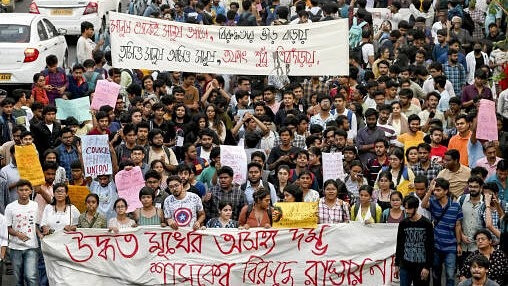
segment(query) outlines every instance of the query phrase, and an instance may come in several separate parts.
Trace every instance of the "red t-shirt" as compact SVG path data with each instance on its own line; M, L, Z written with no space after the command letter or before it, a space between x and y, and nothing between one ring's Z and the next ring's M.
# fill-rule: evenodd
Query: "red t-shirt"
M103 134L99 132L97 128L93 128L88 134L89 135L103 135ZM110 133L109 129L106 129L106 134L109 135L110 135Z
M444 156L445 152L449 149L446 146L440 145L437 147L432 147L431 150L430 155L432 160L432 157L440 157L441 159L445 157Z

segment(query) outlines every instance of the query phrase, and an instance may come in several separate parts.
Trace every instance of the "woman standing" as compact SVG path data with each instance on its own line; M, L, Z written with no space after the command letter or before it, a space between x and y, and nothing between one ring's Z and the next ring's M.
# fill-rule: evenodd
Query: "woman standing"
M143 98L147 98L156 97L155 91L154 88L154 81L152 76L151 75L147 75L143 77L142 82L142 86L143 90L142 94Z
M51 203L45 207L42 217L41 223L43 235L47 235L59 230L71 231L75 231L78 223L79 211L74 205L72 205L68 196L68 187L62 183L58 183L54 185L54 197Z
M392 109L392 113L388 121L388 124L392 126L394 129L396 133L396 135L399 135L408 132L409 128L409 127L406 116L402 113L401 112L401 105L399 101L396 101L391 103Z
M183 103L176 103L174 109L172 116L172 117L176 127L177 133L178 134L178 130L180 130L185 131L187 123L190 121L190 117L189 113L187 109ZM182 134L179 134L180 136L184 136L184 135L183 131Z
M374 202L372 202L372 196L373 190L371 186L367 185L362 185L359 190L359 202L351 207L351 221L359 221L367 224L380 222L382 212L381 207Z
M373 201L379 205L383 211L390 208L391 204L390 198L393 191L392 174L387 171L383 171L379 173L377 181L377 187L375 191L374 189L373 196Z
M405 217L405 211L401 209L403 197L401 192L397 191L391 193L390 198L390 208L384 210L382 214L381 222L384 223L400 223Z
M325 196L319 199L318 208L319 224L324 224L345 223L349 222L350 218L349 211L349 205L345 202L338 198L339 189L339 185L334 179L329 179L324 182L324 192Z
M155 170L161 177L160 183L159 187L161 191L165 191L167 188L167 183L166 181L168 177L167 170L162 160L156 159L157 160L153 160L150 166L151 168L151 170Z
M296 184L288 184L284 189L284 202L303 202L303 193L301 187Z
M508 266L508 259L504 252L493 245L493 238L491 233L486 229L481 229L475 233L474 238L478 249L469 255L466 259L463 266L459 272L459 280L463 281L472 276L470 270L472 258L477 255L480 254L488 258L490 265L487 275L489 279L493 280L500 285L506 285L507 281L508 271L507 264Z
M284 199L284 191L287 186L288 186L289 182L289 177L290 169L288 165L281 165L278 167L277 176L277 181L275 185L276 192L280 202Z
M348 190L352 195L352 204L359 199L359 190L361 186L368 184L367 179L363 175L363 167L362 163L358 160L353 160L350 165L350 172L346 177L344 181Z
M317 202L319 199L319 193L315 190L311 189L312 181L312 176L310 172L306 170L305 170L300 173L298 180L303 193L303 201L306 202Z
M258 227L271 228L272 219L271 216L272 210L270 204L270 191L263 188L259 188L253 195L254 203L253 205L247 205L242 208L239 215L239 225L241 228L248 229L252 227Z
M166 224L164 221L164 216L162 210L154 206L153 202L155 198L155 193L151 188L147 187L143 187L139 193L139 198L142 204L142 208L139 208L134 211L134 218L138 225L143 226L152 225L156 225L164 227Z
M217 114L217 107L213 104L209 104L206 108L206 114L208 122L208 127L212 130L217 134L219 138L221 143L223 143L226 138L226 128L224 123Z
M407 166L410 169L412 169L412 166L417 164L418 162L418 149L416 146L412 146L408 148L407 147L405 154Z
M85 201L87 209L84 213L80 215L78 219L78 223L77 228L106 228L107 226L106 218L101 214L97 211L99 200L99 196L93 193L89 193L86 197Z
M385 170L389 171L392 175L392 180L395 189L407 181L409 181L409 184L412 184L415 176L412 170L407 167L404 163L404 154L402 148L394 148L389 156L389 164L388 168L383 168L383 172ZM404 197L409 193L403 193Z
M236 221L231 219L232 213L232 204L229 202L225 201L221 201L220 203L219 201L219 217L213 218L208 221L206 225L206 228L238 228L238 222Z
M110 232L118 233L120 231L119 230L137 226L135 221L131 219L127 216L127 208L128 206L126 200L122 198L118 198L115 202L114 204L114 208L117 214L117 216L113 218L111 218L108 222L108 227Z

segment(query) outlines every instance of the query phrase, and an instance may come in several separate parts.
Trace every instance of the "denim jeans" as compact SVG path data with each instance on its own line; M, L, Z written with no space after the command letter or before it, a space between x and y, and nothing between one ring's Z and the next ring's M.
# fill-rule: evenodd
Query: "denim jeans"
M33 249L21 250L10 249L10 255L15 278L17 286L24 286L23 282L24 280L27 286L36 286L38 283L38 275L37 264L38 258L37 249Z
M445 272L446 278L446 286L455 286L455 277L456 257L456 253L448 253L435 250L434 255L433 267L432 271L433 285L436 286L441 286L442 264L444 263Z
M399 272L400 286L412 286L410 285L419 286L428 286L430 281L430 273L426 280L421 280L421 272L423 268L423 266L418 266L420 267L409 268L400 267Z

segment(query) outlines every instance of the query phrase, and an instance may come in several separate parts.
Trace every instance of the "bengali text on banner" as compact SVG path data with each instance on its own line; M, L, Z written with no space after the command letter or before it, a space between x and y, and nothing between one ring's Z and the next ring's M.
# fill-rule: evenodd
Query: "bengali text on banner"
M355 222L350 224L324 225L309 229L211 229L196 231L155 227L142 227L123 231L117 234L97 229L81 229L68 233L58 232L43 239L42 246L50 285L81 285L84 280L89 285L241 285L391 285L397 232L397 224L380 224L366 225Z
M113 66L121 68L159 70L176 70L189 72L231 74L266 75L280 76L289 75L293 76L306 75L348 75L349 63L348 20L344 19L307 24L258 27L220 26L204 26L110 12L111 45Z

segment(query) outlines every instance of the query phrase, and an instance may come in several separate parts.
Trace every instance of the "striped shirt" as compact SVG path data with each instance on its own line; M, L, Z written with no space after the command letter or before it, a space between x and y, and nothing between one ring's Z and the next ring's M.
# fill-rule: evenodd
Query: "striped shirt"
M437 199L433 195L430 199L430 205L429 210L431 214L434 225L434 245L436 250L447 253L455 253L457 249L457 242L455 232L455 228L456 222L463 219L462 209L459 203L453 201L449 198L446 206L443 208Z

